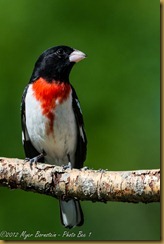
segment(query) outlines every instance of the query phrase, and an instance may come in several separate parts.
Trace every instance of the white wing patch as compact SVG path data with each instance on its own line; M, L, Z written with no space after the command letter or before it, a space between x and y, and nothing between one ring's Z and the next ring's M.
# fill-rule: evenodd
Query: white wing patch
M23 130L22 132L22 144L24 144L24 139L25 141Z
M81 114L82 114L82 112L79 101L77 100L79 99L75 99L76 102Z
M81 126L79 126L80 135L82 138L85 143L84 131L83 133L83 127ZM79 109L81 114L82 114L82 112L79 101L78 99L75 99L77 105Z
M79 126L80 134L84 142L85 142L85 140L82 126Z
M23 117L24 130L22 132L22 142L24 145L24 141L30 140L26 126L25 117L23 116Z

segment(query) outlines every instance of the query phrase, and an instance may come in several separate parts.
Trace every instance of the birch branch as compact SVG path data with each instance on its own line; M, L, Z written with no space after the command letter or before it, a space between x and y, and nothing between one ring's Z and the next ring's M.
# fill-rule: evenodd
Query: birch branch
M147 170L123 171L90 170L85 167L79 170L77 169L68 169L64 170L63 167L39 163L33 164L31 169L29 162L20 159L0 158L0 186L3 186L11 188L20 189L27 191L31 191L52 196L52 197L65 199L72 198L77 198L81 200L100 201L104 202L108 201L131 202L136 203L140 202L147 203L160 201L160 169Z

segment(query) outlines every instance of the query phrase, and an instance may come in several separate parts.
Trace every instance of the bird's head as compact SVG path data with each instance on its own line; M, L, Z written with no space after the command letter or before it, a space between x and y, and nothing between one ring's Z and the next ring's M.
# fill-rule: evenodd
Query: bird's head
M69 75L72 68L74 64L85 58L87 56L82 52L80 51L67 46L58 46L50 48L42 53L38 59L35 64L34 70L30 81L31 82L35 81L37 78L41 77L45 79L50 82L53 80L64 82L69 82Z

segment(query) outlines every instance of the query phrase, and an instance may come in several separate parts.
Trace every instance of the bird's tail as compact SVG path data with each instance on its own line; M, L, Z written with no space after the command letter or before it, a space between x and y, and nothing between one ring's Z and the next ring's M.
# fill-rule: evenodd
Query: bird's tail
M79 201L75 199L71 199L67 201L60 200L60 207L61 221L63 225L67 228L71 228L76 226L80 226L82 225L84 221L83 214Z

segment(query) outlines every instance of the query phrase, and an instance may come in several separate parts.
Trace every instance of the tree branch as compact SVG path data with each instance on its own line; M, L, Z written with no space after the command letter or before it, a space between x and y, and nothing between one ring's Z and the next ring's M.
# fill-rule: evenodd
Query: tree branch
M123 171L90 170L85 167L79 170L77 169L68 169L64 170L62 167L39 163L33 164L31 169L29 162L17 159L0 158L0 186L4 186L21 189L27 191L31 191L52 196L56 198L61 198L65 199L70 198L77 198L81 200L100 201L104 202L109 201L132 202L140 202L147 203L160 201L160 169L149 170Z

